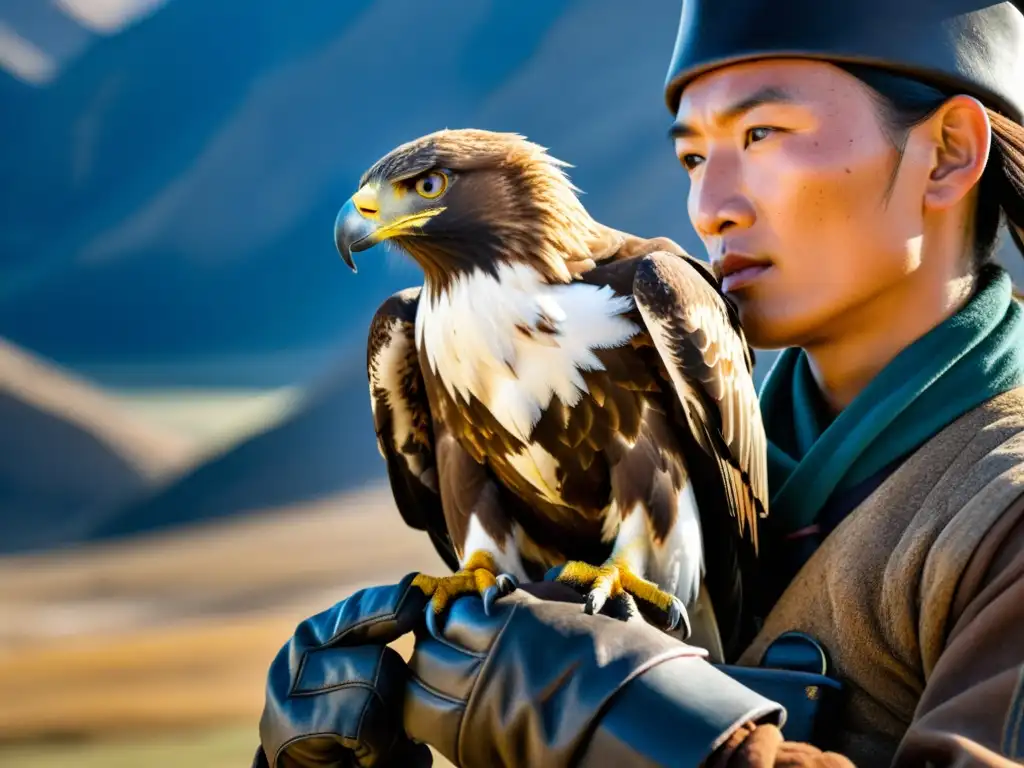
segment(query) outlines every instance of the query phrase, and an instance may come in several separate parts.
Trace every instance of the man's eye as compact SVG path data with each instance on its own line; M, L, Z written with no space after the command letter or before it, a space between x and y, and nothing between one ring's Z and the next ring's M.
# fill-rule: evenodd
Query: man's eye
M746 136L745 147L754 142L760 141L768 137L775 129L763 126L758 126L748 130Z
M681 156L680 161L687 170L692 170L698 166L699 164L703 162L703 157L697 154L689 153Z

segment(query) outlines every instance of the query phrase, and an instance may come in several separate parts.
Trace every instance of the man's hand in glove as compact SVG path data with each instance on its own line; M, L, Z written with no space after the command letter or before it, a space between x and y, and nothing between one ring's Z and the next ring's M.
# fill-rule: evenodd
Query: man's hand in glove
M480 600L471 596L456 600L440 627L423 621L426 598L413 586L411 573L397 585L364 590L302 623L270 667L265 710L260 724L261 746L253 766L430 766L428 743L462 766L541 765L697 765L746 721L780 722L781 708L721 673L703 659L704 652L676 641L636 616L628 621L583 613L580 596L567 586L550 582L528 584L494 604L489 617ZM412 677L398 654L385 646L413 628L418 635L411 663Z
M732 679L705 661L705 651L682 643L644 621L635 610L624 610L628 620L584 614L581 597L567 585L551 582L527 584L497 602L487 616L481 600L469 597L456 600L442 626L418 627L404 720L406 731L415 740L428 742L458 766L698 766L743 723L780 723L782 708Z
M363 589L333 607L302 622L272 662L267 679L265 707L259 726L261 744L253 762L253 768L295 768L367 766L431 766L432 760L428 747L409 741L402 727L402 707L408 680L408 668L397 652L385 646L421 624L427 599L419 589L411 586L414 574L407 575L399 584Z

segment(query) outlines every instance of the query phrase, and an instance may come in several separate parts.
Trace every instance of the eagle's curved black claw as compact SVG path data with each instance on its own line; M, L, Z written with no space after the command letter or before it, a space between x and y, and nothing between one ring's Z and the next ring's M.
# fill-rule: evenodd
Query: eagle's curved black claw
M519 586L518 578L514 574L508 573L502 573L497 575L496 579L496 583L500 592L500 596L504 596L516 590Z
M486 588L482 595L484 614L490 616L493 605L499 596L499 588L496 584Z
M493 605L496 600L509 594L517 589L519 584L517 579L513 574L505 573L500 573L495 578L495 584L487 588L482 595L485 614L490 616Z
M435 611L429 603L425 610L425 622L427 630L433 637L442 637L441 632L444 622L442 616L442 612Z
M688 639L692 632L687 610L679 597L672 596L672 600L668 612L668 616L667 627L670 632L674 632L681 627L683 628L683 640Z

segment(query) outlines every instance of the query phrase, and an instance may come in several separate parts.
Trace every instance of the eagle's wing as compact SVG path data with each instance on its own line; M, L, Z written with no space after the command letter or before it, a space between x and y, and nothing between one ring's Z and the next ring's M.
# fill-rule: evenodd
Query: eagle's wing
M411 288L392 295L379 307L370 325L367 349L367 359L370 399L379 450L386 461L391 488L398 508L406 524L415 529L427 531L438 553L453 571L458 570L458 561L446 524L439 490L435 448L430 408L415 345L415 318L421 288Z
M739 535L748 535L756 555L758 519L767 516L768 502L766 438L751 374L754 361L732 305L720 294L716 280L705 266L693 258L667 253L656 253L646 256L638 266L633 283L634 299L681 401L693 436L718 467L725 493L728 510L735 519Z

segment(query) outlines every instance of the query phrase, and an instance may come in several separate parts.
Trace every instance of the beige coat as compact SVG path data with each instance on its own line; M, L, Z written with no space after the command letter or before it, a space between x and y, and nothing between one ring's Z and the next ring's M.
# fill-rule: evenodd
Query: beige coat
M838 750L858 766L1013 765L1024 761L1024 387L992 399L958 420L925 444L831 533L785 591L740 663L755 664L771 640L786 630L802 630L821 640L851 691L844 719L844 738Z

